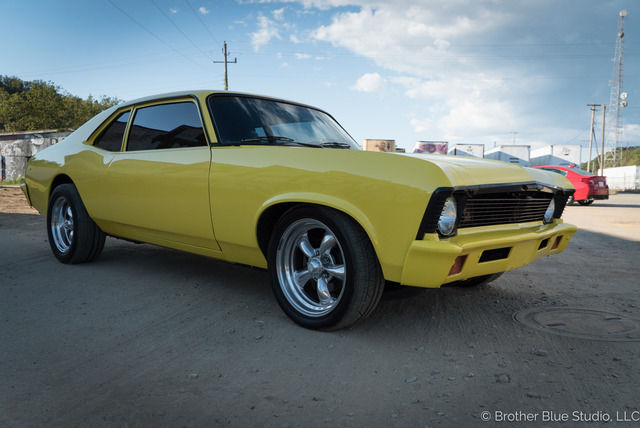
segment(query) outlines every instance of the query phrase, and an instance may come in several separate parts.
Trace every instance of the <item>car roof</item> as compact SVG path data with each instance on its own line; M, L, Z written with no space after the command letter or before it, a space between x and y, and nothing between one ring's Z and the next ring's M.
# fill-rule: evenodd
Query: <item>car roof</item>
M294 101L263 95L250 93L219 90L195 89L197 90L191 90L179 91L157 94L126 101L115 107L119 108L151 101L174 98L196 96L196 97L207 96L213 94L220 94L242 96L253 97L270 100L284 102L310 108L316 110L325 111L317 107Z

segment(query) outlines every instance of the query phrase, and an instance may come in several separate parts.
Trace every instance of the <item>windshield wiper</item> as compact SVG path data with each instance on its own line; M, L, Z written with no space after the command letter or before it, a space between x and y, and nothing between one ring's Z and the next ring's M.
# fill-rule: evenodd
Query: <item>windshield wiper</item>
M282 136L278 136L270 135L268 136L263 136L251 138L246 138L241 140L241 142L245 143L250 142L293 142L294 140L290 138Z
M351 147L349 144L342 142L328 141L320 144L321 147L330 148L336 148L351 149Z
M320 145L300 142L290 138L282 136L276 136L270 135L268 136L264 136L251 138L247 138L240 141L243 143L260 142L266 142L274 144L278 143L298 145L309 147L319 148L323 146Z

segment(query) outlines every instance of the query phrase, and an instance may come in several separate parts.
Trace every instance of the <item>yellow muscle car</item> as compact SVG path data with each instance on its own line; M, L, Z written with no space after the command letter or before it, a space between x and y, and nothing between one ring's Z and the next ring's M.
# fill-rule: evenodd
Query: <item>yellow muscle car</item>
M486 282L503 272L564 250L576 229L559 218L574 187L561 175L496 161L435 155L364 152L329 114L307 105L261 96L217 91L195 91L160 95L127 102L100 113L61 142L38 153L28 163L24 191L31 205L47 217L47 231L52 252L62 264L92 261L101 253L107 236L155 244L230 261L269 269L274 295L287 316L306 328L333 329L348 326L372 313L387 281L409 286L436 287L455 281Z

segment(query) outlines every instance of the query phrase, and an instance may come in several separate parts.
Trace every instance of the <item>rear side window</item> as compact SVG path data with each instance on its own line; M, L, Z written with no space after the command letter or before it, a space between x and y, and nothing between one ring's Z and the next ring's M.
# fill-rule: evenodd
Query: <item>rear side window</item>
M130 115L130 110L122 113L104 129L104 130L96 139L93 146L106 150L115 152L121 150L123 138L127 123Z
M190 101L150 106L138 109L135 114L127 142L127 151L148 150L176 148L197 147L206 145L206 140L196 105Z

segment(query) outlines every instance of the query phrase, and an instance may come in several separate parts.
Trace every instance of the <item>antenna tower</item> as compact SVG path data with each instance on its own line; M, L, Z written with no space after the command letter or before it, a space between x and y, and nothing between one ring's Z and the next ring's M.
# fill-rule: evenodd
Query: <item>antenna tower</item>
M610 83L610 98L607 113L607 138L606 145L605 164L614 167L618 165L619 159L617 150L622 138L623 124L622 109L627 106L627 93L623 91L623 51L624 29L624 18L628 15L626 10L619 11L618 30L615 51L613 61L613 74Z

